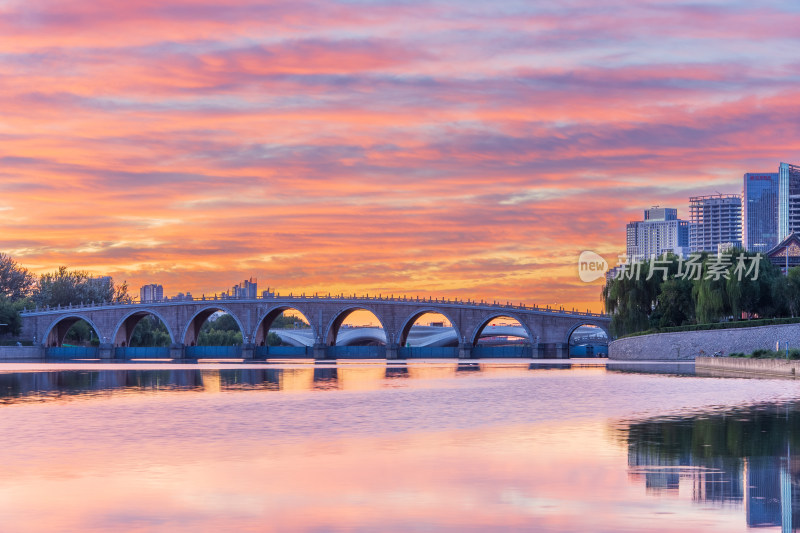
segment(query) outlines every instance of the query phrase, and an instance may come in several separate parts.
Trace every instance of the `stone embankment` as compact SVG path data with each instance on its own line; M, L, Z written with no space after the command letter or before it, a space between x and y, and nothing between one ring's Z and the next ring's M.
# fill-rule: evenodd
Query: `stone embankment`
M44 356L44 348L37 346L24 346L20 347L16 346L0 346L0 362L7 361L36 360L41 360Z
M782 349L788 340L790 348L800 348L800 323L757 327L663 333L622 338L609 343L609 360L694 360L698 357L710 356L718 352L724 356L734 352L750 353L758 349L775 349L776 342L780 341Z
M791 377L800 376L800 360L774 359L757 359L734 357L698 357L695 361L695 367L698 374L702 375L707 372L713 374L718 372L767 376L784 376Z

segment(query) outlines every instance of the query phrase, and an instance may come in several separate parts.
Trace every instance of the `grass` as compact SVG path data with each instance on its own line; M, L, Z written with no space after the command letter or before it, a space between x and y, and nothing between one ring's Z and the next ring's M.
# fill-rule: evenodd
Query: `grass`
M733 329L774 325L779 325L800 323L800 317L792 318L779 318L748 320L703 324L697 324L663 328L654 328L625 335L618 338L624 338L645 335L660 333L713 330L724 329Z
M762 349L757 349L748 354L740 352L734 352L729 354L729 357L749 358L760 359L786 359L786 353L784 350L778 351L760 348ZM789 350L789 359L796 360L800 359L800 349L794 348Z

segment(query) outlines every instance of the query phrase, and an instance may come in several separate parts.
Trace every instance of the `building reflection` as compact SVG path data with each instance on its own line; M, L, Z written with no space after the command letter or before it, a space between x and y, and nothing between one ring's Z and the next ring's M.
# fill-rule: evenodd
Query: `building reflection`
M746 523L749 528L778 527L787 532L800 530L800 455L795 455L800 437L800 404L756 406L732 412L705 414L687 418L636 422L620 429L628 446L629 479L637 483L643 483L648 492L684 496L690 491L692 501L704 504L745 506Z

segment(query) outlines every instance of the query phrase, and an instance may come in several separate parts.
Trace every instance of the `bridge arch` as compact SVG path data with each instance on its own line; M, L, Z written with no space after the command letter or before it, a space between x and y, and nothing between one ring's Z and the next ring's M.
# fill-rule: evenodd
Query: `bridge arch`
M586 326L596 328L604 334L606 338L606 343L610 342L611 338L607 327L588 321L579 321L572 325L567 331L566 337L564 340L564 344L568 346L568 350L572 353L572 335L580 328Z
M184 327L181 337L185 346L191 346L196 345L201 327L212 314L221 311L230 315L235 321L242 333L243 339L243 343L247 343L246 333L242 323L238 316L225 306L221 305L209 305L203 307L195 312Z
M45 346L62 346L65 337L70 328L76 323L81 320L85 321L94 331L101 343L105 340L101 331L93 321L88 316L81 314L67 314L59 317L50 323L45 333L42 337Z
M112 338L115 346L130 346L131 337L136 326L142 319L149 315L154 316L160 320L166 328L169 334L171 343L176 343L175 336L172 328L167 320L156 310L149 308L143 309L136 309L127 313L120 319L115 328Z
M336 343L340 328L344 322L353 312L361 310L367 311L373 314L379 322L385 334L387 344L391 343L392 339L389 331L386 327L386 321L376 309L371 306L365 305L352 305L339 309L330 321L326 329L325 337L326 341L325 344L333 347Z
M458 326L457 322L453 320L452 316L447 312L443 310L430 307L420 309L416 310L403 321L397 340L400 347L405 346L411 329L417 320L426 314L436 314L441 315L447 318L456 334L456 342L461 342L462 334Z
M308 317L312 313L305 312L297 307L290 305L277 305L277 306L267 310L264 314L259 317L256 328L253 335L253 342L257 345L261 345L266 344L266 340L271 326L278 317L288 310L295 311L300 314L309 326L312 332L316 332L318 330Z
M472 346L476 346L484 329L488 326L490 322L496 319L506 317L517 321L526 332L528 336L528 342L531 344L537 344L537 337L526 322L522 318L516 314L498 310L496 313L493 313L484 317L476 328L475 328L470 337L470 342Z

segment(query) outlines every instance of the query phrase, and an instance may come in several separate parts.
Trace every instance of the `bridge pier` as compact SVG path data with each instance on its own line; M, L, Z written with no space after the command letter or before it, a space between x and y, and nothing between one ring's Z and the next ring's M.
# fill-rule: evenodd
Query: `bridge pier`
M538 346L539 357L549 359L569 359L569 343L540 343Z
M458 359L472 359L472 345L467 343L460 343L458 349Z
M399 351L399 345L396 343L386 344L386 359L389 360L398 359Z
M175 360L181 360L185 358L185 348L184 344L180 343L172 343L170 346L170 357Z
M316 360L323 360L327 358L327 346L323 344L313 344L313 358Z
M113 344L109 343L100 343L98 350L98 357L101 359L115 359L115 348Z
M247 343L242 345L242 349L241 351L242 355L242 359L246 361L249 360L253 360L255 356L255 345L252 343Z

